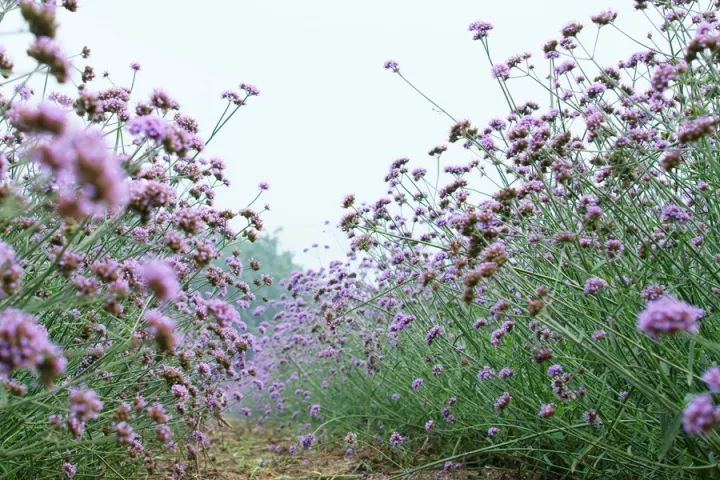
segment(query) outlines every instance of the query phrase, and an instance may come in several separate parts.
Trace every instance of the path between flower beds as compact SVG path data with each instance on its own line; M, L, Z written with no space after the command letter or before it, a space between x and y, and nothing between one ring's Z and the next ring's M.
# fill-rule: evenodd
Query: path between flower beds
M275 433L256 428L252 429L236 425L215 432L213 445L201 466L200 474L192 478L207 480L238 480L242 479L267 480L314 479L318 480L345 479L384 480L394 478L408 478L420 480L465 480L474 479L497 480L533 480L534 477L519 476L513 472L508 472L497 469L466 470L450 474L439 471L429 471L407 476L399 476L399 468L383 458L383 453L372 449L359 449L352 458L346 458L341 448L327 450L316 448L298 453L295 457L271 451L270 445L279 445L285 447L292 442Z

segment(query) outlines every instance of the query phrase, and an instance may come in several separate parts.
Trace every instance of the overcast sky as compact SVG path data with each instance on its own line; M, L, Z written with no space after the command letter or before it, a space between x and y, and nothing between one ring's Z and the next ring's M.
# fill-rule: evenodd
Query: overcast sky
M92 63L99 71L108 70L116 84L127 86L131 77L128 65L135 60L143 66L136 87L143 92L162 86L179 101L184 111L200 120L206 134L223 108L219 93L242 82L254 83L261 91L213 143L208 152L226 160L233 186L219 193L219 205L239 209L255 195L257 183L264 180L272 185L264 200L273 209L265 218L269 230L282 227L281 242L302 264L313 266L344 253L344 237L334 229L341 214L340 202L345 193L356 193L359 199L371 201L384 194L383 177L392 159L407 156L420 164L429 163L428 148L445 141L450 122L382 66L387 58L397 59L404 74L457 118L469 118L479 124L507 112L479 42L472 41L467 24L480 18L496 25L490 36L493 55L498 61L525 50L534 54L539 69L544 66L540 49L545 40L557 37L559 28L571 19L589 23L589 16L611 6L620 12L618 24L628 31L643 33L647 28L642 16L632 10L632 0L253 0L83 0L77 14L63 15L60 36L69 54L87 44L93 49ZM640 49L614 37L601 44L606 60L614 62ZM328 252L302 254L303 249L315 243L332 246ZM447 163L464 163L467 154L458 148L447 157ZM530 101L533 92L519 90L518 99Z

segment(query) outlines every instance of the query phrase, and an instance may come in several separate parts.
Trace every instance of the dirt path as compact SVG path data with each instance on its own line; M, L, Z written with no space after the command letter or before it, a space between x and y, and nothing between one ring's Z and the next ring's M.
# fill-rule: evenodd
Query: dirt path
M351 458L345 457L343 449L320 449L302 450L294 455L288 455L287 451L288 441L278 440L275 436L257 428L251 430L241 427L235 427L216 432L215 439L196 479L211 480L267 480L271 479L284 480L310 479L319 480L341 479L386 480L393 478L404 478L422 480L465 480L474 479L497 480L531 480L531 477L519 476L513 472L504 472L497 469L465 470L449 473L438 471L423 472L409 476L397 476L400 472L397 466L390 464L380 452L369 449L360 449Z

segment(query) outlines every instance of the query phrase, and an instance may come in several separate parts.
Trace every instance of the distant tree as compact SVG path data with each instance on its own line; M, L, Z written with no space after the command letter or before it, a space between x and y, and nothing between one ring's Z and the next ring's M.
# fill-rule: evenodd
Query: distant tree
M292 253L280 249L278 236L279 229L271 234L261 235L254 243L245 242L239 246L229 247L222 254L232 255L235 250L241 259L244 270L241 279L250 285L256 298L251 303L251 308L247 310L252 316L245 315L243 319L248 325L252 329L264 320L270 320L277 311L271 304L270 300L278 299L287 292L280 284L282 280L288 278L292 272L301 268L294 263ZM228 265L217 265L226 270Z

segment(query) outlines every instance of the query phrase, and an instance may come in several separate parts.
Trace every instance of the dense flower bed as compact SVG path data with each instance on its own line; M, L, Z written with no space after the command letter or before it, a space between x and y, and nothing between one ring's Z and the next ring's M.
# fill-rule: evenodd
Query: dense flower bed
M491 71L508 103L509 113L482 126L451 117L450 148L466 148L468 163L455 166L443 164L445 144L428 152L438 162L436 176L399 158L385 177L389 195L372 203L358 203L352 195L343 200L347 211L340 224L352 243L348 261L334 263L327 269L294 274L287 282L288 295L278 301L285 309L265 325L258 376L245 382L257 401L256 418L294 427L300 439L286 448L290 455L321 442L346 443L350 456L358 442L385 450L399 466L411 466L419 453L428 453L450 471L467 462L525 463L548 472L589 477L656 478L717 477L719 407L715 403L720 384L717 301L720 293L719 172L718 154L720 26L717 15L718 2L635 0L635 8L651 21L652 36L635 40L642 50L612 66L599 65L594 47L607 31L617 31L615 11L603 11L586 24L571 22L543 46L541 62L526 53L491 63ZM534 83L547 94L537 101L519 102L509 88L517 77ZM468 30L489 57L493 25L475 21ZM384 67L410 84L397 61L388 61ZM494 194L485 196L478 186L491 180L498 185Z
M0 19L21 14L34 38L26 50L34 65L28 72L14 66L23 53L0 51L0 67L3 78L0 100L0 427L0 478L133 477L138 467L154 473L160 464L174 478L185 478L209 443L207 427L219 418L231 395L228 383L251 373L245 355L254 348L253 337L245 329L239 311L250 306L256 289L270 279L258 276L250 285L241 279L243 268L258 270L258 263L246 264L233 249L240 242L254 240L262 226L261 213L248 208L238 211L218 209L213 202L216 189L228 184L222 159L207 157L197 121L181 112L178 103L161 88L139 101L132 100L134 80L141 66L132 64L123 87L106 81L87 64L89 49L70 59L56 41L60 9L75 11L76 1L66 0L56 7L54 2L3 0L0 4ZM239 90L223 93L224 113L206 137L212 139L257 89L244 83Z

